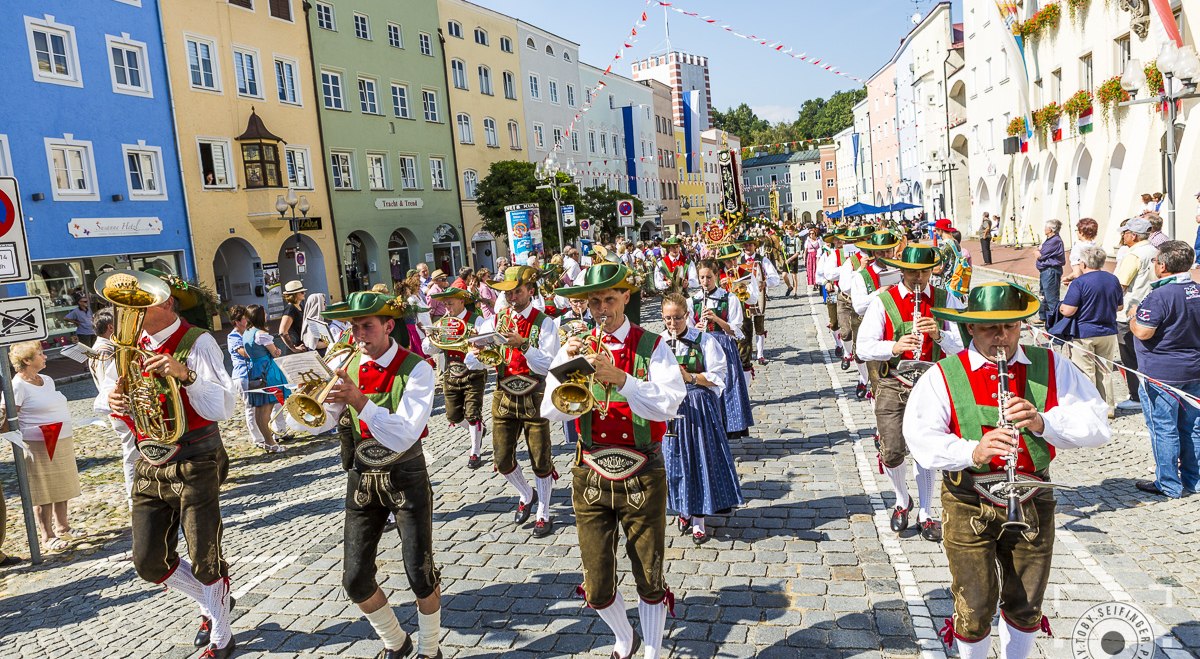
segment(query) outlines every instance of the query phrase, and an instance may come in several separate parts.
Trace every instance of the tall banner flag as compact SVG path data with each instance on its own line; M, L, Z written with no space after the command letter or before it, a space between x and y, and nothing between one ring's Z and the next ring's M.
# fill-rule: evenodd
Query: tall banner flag
M513 265L522 265L527 264L529 257L534 255L543 256L543 248L540 215L540 208L538 204L518 204L505 207L506 224Z
M1173 13L1170 0L1151 0L1154 11L1162 24L1167 38L1175 43L1176 46L1182 47L1183 43L1179 27Z
M1009 62L1009 70L1021 72L1014 76L1017 86L1021 113L1025 120L1026 134L1023 141L1027 141L1032 138L1033 121L1029 90L1029 75L1025 60L1023 46L1023 38L1017 35L1017 27L1019 22L1017 2L1010 0L996 0L995 5L1000 17L1000 23L1003 27L1005 52Z
M731 215L740 211L742 206L736 169L731 152L727 147L719 152L718 159L722 195L721 206L722 213Z

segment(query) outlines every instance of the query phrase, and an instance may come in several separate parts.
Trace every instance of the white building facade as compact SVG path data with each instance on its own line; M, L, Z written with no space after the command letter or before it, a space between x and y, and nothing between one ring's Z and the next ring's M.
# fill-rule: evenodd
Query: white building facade
M583 154L582 138L566 137L567 130L583 102L584 92L579 79L578 44L519 20L516 48L519 54L523 79L517 82L522 89L526 135L526 154L531 162L539 162L545 159L556 143L562 143L557 158L563 167L571 159L579 161Z

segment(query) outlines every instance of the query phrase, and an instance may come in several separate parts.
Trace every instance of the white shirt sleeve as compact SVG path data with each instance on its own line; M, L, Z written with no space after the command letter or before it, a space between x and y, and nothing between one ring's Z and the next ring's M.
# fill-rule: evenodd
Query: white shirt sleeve
M547 316L542 320L537 347L531 346L525 351L525 358L532 372L542 375L546 375L551 365L552 360L559 351L560 346L556 324L553 319Z
M656 290L662 291L669 288L669 284L663 274L661 269L656 265L653 270L654 283Z
M679 406L686 396L686 389L677 360L668 347L663 339L656 347L650 360L648 380L639 380L631 375L626 378L625 384L618 392L627 399L632 413L647 420L665 422L675 417Z
M255 344L261 346L274 345L274 337L270 333L260 330L255 333Z
M781 281L778 271L769 258L763 257L760 261L763 276L768 288L772 288L780 285Z
M707 334L699 334L700 344L705 361L705 370L702 374L713 384L709 388L719 397L723 394L728 375L729 363L715 338Z
M742 301L732 294L728 294L728 322L732 331L732 335L736 340L740 340L744 338L742 327L745 317Z
M197 374L196 380L192 385L182 388L187 391L189 401L199 416L211 421L224 421L233 415L235 404L240 395L240 388L233 383L229 375L224 369L224 354L217 342L210 333L204 333L197 338L187 357L187 366Z
M695 263L689 263L687 267L687 284L689 289L696 289L700 287L698 279L697 269Z
M916 383L910 393L903 420L903 434L908 447L918 464L930 470L960 471L972 466L975 444L950 432L951 411L945 379L940 367L932 367Z
M397 409L394 413L368 400L358 418L366 425L373 437L390 450L401 453L409 449L417 442L428 423L432 409L435 381L434 370L423 360L412 370Z
M872 295L862 318L855 344L855 355L865 361L889 361L893 356L892 349L896 341L884 340L886 326L884 306L878 295Z
M1054 362L1058 404L1042 415L1045 425L1042 437L1053 446L1064 449L1100 446L1111 440L1111 429L1107 418L1108 406L1092 382L1084 376L1082 372L1071 364L1065 363L1057 353L1051 352Z
M469 348L464 358L464 363L470 370L486 370L489 368L481 362ZM478 333L483 334L489 333L495 331L495 320L498 316L493 316L489 318L483 319L477 323Z

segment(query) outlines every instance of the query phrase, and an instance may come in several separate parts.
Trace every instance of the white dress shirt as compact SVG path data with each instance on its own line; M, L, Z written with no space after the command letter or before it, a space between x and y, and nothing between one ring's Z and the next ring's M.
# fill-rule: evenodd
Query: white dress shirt
M552 317L545 316L541 322L537 346L531 346L523 353L531 371L538 375L546 375L553 359L560 348L557 325ZM478 326L480 334L494 332L499 314L483 321ZM474 354L468 352L464 360L465 365L474 370L488 368L481 363ZM529 319L537 309L531 304L519 313L509 308L507 313L516 314Z
M412 447L420 438L427 425L432 410L435 381L434 370L422 359L414 368L408 379L397 409L393 412L369 400L358 415L358 419L365 424L374 439L393 452L402 453ZM287 420L288 428L319 434L333 429L347 406L343 403L327 403L325 407L327 421L319 429L313 429L300 424L289 415ZM389 349L376 361L364 353L360 356L360 365L375 361L380 367L387 368L398 357L399 345L392 339Z
M425 354L431 357L443 353L441 349L434 345L426 333L422 340L422 348ZM464 357L464 363L469 370L487 370L487 367L475 359L468 362L466 357ZM473 325L469 326L474 328L476 334L483 333L482 327L486 320L482 315L478 315ZM466 321L469 315L469 311L465 309L454 317ZM465 353L468 357L470 354L469 349Z
M683 381L678 362L664 338L656 347L650 359L648 379L640 380L630 374L618 392L628 401L632 414L650 421L666 422L676 417L679 406L686 396L686 386ZM543 397L541 410L542 416L553 422L572 421L579 416L563 414L552 404L552 396L547 395ZM623 345L630 331L631 324L627 316L620 328L611 335ZM564 349L555 355L550 367L555 367L572 359ZM547 378L546 387L548 393L561 383L551 373ZM614 351L619 350L621 346L609 344Z
M197 338L186 359L186 367L196 373L196 381L185 388L180 381L181 390L186 391L191 406L200 417L215 422L224 421L233 415L235 404L241 393L240 387L234 383L224 368L224 353L212 335L206 332ZM117 375L114 360L106 370L94 407L98 411L107 411L109 394L115 389ZM153 352L181 326L181 320L177 318L170 326L152 335L142 332L141 339L149 338L149 344L144 348Z
M892 349L896 340L884 340L886 314L881 296L888 293L882 289L869 296L869 304L863 316L856 339L855 350L856 356L865 361L889 361L893 356ZM945 355L955 355L963 350L961 335L957 327L948 321L942 321L941 326L941 334L939 345ZM946 303L949 308L960 309L964 307L964 301L952 295L947 295ZM913 292L902 283L896 283L900 296L905 297ZM928 284L922 294L923 298L932 301L933 289Z
M839 267L837 263L837 250L826 248L818 255L816 276L822 285L826 286L831 283L836 284L839 280Z
M686 290L698 288L699 284L695 266L691 263L684 263L681 267L686 268ZM661 291L667 290L670 286L670 282L663 272L663 268L655 267L653 271L655 289ZM665 265L665 261L659 263L661 263Z
M563 272L568 281L573 281L578 276L582 269L580 262L569 256L564 256L563 263Z
M672 352L678 357L688 354L689 348L685 340L694 344L699 341L700 347L704 361L704 370L701 374L713 384L704 386L711 390L719 397L724 392L729 368L728 361L716 340L710 334L702 333L697 328L689 328L676 344Z
M973 463L972 454L977 444L950 433L951 406L944 376L940 368L930 368L916 383L910 394L903 424L904 436L908 447L919 464L927 469L958 471L971 467ZM1041 436L1055 448L1064 449L1100 446L1110 440L1111 432L1107 418L1108 407L1093 384L1081 371L1051 352L1058 402L1057 406L1041 414L1046 428ZM969 367L974 372L989 362L975 347L972 341L968 350ZM1022 347L1008 362L1031 363Z
M854 312L861 317L865 314L871 301L872 294L867 291L867 287L862 274L858 271L850 280L849 294ZM873 264L865 267L873 267L880 281L877 291L899 283L901 279L901 270L894 268L888 268L876 260Z
M716 304L723 298L728 298L728 322L730 326L730 335L737 340L744 338L741 328L744 320L744 312L742 302L723 288L716 287L711 291L706 292L700 291L691 296L693 300L704 299L701 309L713 308L715 313ZM698 327L690 308L687 317L688 327ZM711 329L717 327L713 325L709 330L714 331L721 331Z

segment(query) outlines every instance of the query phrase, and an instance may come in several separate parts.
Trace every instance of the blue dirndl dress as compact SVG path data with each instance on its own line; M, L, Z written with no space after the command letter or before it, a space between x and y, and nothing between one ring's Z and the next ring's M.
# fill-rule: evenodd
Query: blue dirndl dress
M724 413L725 427L729 435L744 436L754 424L748 388L749 384L745 373L741 367L741 360L736 341L723 331L717 329L708 333L720 346L730 366L726 379L725 394L720 403Z
M277 386L286 384L286 377L265 347L256 343L258 329L251 328L244 336L244 347L251 360L248 378L251 381L261 378L266 380L266 386ZM259 407L277 404L279 400L270 393L247 393L249 404L254 407ZM280 389L285 399L288 394L287 389L281 386Z

